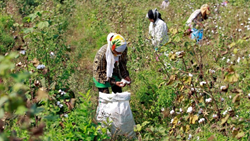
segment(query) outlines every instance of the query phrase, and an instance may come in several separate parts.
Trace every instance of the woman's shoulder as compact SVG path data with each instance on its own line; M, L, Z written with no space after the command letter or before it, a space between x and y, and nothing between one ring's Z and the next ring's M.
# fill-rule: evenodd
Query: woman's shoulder
M156 25L161 26L165 26L166 24L163 20L159 19L158 20Z
M104 52L105 54L107 47L107 45L108 44L104 45L98 50L98 53L103 53Z
M104 45L97 51L95 58L101 59L99 58L103 56L104 56L105 52L106 54L107 45L108 44Z

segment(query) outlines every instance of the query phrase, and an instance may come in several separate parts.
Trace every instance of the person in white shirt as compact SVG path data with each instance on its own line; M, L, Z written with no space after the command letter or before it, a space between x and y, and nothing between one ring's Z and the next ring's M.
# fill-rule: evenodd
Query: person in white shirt
M161 17L161 14L156 10L158 9L153 9L155 10L149 10L147 15L146 16L149 20L151 22L149 26L149 35L150 33L152 43L155 48L156 52L157 51L159 46L163 46L164 45L168 42L169 38L167 34L168 30L167 24L165 23Z
M164 9L169 6L169 0L163 0L161 6L162 9Z

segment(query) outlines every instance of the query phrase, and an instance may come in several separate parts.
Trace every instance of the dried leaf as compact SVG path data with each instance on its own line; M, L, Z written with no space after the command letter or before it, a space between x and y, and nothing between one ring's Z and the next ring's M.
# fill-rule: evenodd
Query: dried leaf
M189 125L186 125L186 131L185 129L186 134L188 131L189 133L190 127Z
M236 135L237 140L238 139L242 139L240 138L244 137L245 133L243 132L239 133Z
M45 126L44 122L43 124L42 122L39 126L32 129L31 130L32 135L35 136L39 136L43 135L43 130Z
M174 117L172 124L175 125L178 123L178 118L176 117Z
M190 123L192 124L196 124L194 123L198 120L198 116L197 115L193 115L191 116L190 117Z
M169 80L167 84L168 85L174 84L172 83L175 81L177 77L177 75L171 75Z
M31 62L33 65L33 66L37 67L39 64L40 62L36 59L38 58L34 58Z
M240 95L242 94L238 94L233 98L232 103L235 103L240 101Z
M214 141L215 139L215 135L213 135L209 137L208 140L209 141Z
M178 58L183 58L185 56L185 52L181 52L178 56Z
M242 93L243 91L241 89L235 88L234 89L230 91L233 93Z
M221 91L223 92L227 92L229 87L229 85L227 85L227 86L222 88Z
M221 54L222 56L228 53L228 50L227 50L223 52L221 52Z
M46 89L47 88L41 87L43 88L39 88L37 94L36 99L39 101L44 99L48 99L48 97L49 97L47 92Z
M230 116L228 113L225 118L222 118L221 123L222 126L225 122L226 123Z
M239 77L239 75L237 73L231 74L230 73L226 75L224 81L231 82L229 83L234 83L238 81Z
M235 130L233 130L232 134L234 138L238 133L240 131Z

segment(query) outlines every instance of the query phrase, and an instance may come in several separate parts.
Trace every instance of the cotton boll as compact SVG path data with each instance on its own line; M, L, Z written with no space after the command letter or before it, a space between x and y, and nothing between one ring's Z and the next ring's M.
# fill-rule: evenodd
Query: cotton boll
M230 106L227 110L230 112L231 110L232 112L232 108Z
M193 109L194 108L190 107L187 109L187 113L191 113Z
M64 114L64 117L68 118L68 114Z
M221 86L220 89L223 90L221 89L226 89L226 86Z
M215 73L215 70L209 69L210 74L211 73Z
M22 62L20 62L15 65L17 66L21 66L22 64Z
M171 123L173 123L174 119L171 119Z
M212 98L209 98L205 100L207 104L208 103L211 103L212 102Z
M194 77L193 76L190 72L189 75L190 77Z
M176 111L172 110L170 112L171 115L175 113L174 112Z
M189 134L188 139L189 140L191 140L192 136L193 135Z
M213 118L218 118L217 114L213 114Z
M59 104L59 107L62 108L63 106L63 104Z
M58 107L60 105L60 101L57 101L56 105L57 103Z
M203 118L202 118L197 122L202 123L206 120Z
M221 102L224 102L224 98L221 98Z
M203 86L207 84L205 83L207 82L203 81L201 83L200 81L200 86Z
M204 111L203 110L201 107L198 112L198 114L200 114Z
M182 109L181 107L179 111L182 112L183 112ZM250 95L250 94L249 93L249 95Z
M61 95L65 95L66 93L67 92L61 91Z
M228 111L227 110L223 112L223 115L226 115Z
M19 52L21 53L19 54L25 55L27 53L25 52L27 51L23 50Z
M241 59L242 58L238 57L237 62L239 63Z
M43 65L38 65L36 68L39 70L41 70L45 68L45 65L41 64Z
M164 110L165 112L165 108L161 108L162 113Z

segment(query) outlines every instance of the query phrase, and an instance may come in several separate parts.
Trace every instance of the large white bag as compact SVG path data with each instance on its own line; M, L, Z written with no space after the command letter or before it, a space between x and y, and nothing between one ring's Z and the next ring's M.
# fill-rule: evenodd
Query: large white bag
M111 131L112 135L124 135L130 138L134 138L135 136L134 128L135 124L131 109L129 104L130 96L131 94L128 92L107 94L99 92L99 98L97 110L97 121L100 122L107 122L107 117L111 122L112 120L112 124Z

